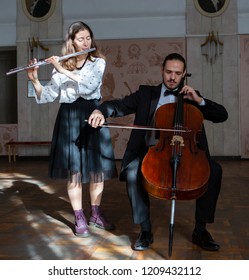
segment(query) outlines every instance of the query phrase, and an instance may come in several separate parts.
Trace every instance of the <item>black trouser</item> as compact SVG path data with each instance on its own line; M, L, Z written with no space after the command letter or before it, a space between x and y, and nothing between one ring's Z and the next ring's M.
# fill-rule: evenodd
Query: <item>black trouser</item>
M135 224L140 224L145 221L150 219L150 203L148 194L142 185L141 162L141 158L135 158L126 168L125 173L126 179L126 183L128 195L132 208L133 220ZM221 185L222 173L222 169L220 165L215 161L210 159L210 176L207 190L204 195L196 200L196 208L195 219L199 222L212 223L214 220L215 211Z
M216 206L218 198L220 192L222 177L222 169L219 163L211 159L209 160L210 166L210 177L208 182L208 186L207 190L202 197L198 198L196 201L196 205L195 218L197 222L200 222L213 223L214 221Z

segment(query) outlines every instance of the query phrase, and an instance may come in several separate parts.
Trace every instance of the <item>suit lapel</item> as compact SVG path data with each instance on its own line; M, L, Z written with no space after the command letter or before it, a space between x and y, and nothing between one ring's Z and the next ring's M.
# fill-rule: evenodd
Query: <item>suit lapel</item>
M149 123L150 125L153 118L158 102L160 97L162 84L161 84L157 86L152 89L151 94L151 101L149 115Z

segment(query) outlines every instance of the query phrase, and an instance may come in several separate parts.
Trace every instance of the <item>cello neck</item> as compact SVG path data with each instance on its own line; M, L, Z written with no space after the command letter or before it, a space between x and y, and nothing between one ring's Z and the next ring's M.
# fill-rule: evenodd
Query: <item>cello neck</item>
M177 99L175 112L174 123L174 128L182 128L183 126L183 118L184 120L183 111L183 106L184 102L183 95L179 93L182 89L185 83L185 77L183 77L178 87L178 90Z
M178 95L177 101L175 113L174 122L174 128L177 129L181 129L183 126L183 122L184 118L183 111L184 113L183 106L184 102L183 95L178 93L181 91L185 84L186 79L191 76L191 73L186 73L182 78L179 84L178 88L178 92L177 97Z

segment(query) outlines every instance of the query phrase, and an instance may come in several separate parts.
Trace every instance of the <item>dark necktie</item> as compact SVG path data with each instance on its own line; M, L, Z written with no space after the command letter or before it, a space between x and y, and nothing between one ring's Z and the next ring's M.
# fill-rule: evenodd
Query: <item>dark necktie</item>
M178 90L172 90L166 89L165 93L164 91L164 96L173 95L177 97L178 95Z

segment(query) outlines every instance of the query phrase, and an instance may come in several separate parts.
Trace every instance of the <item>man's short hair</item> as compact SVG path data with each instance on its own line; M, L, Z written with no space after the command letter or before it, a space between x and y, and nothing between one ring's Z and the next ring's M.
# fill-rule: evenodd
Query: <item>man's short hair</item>
M167 55L164 60L162 66L164 68L167 61L172 60L177 60L181 61L184 65L184 69L183 69L185 72L186 68L186 62L183 56L178 53L172 53L168 55Z

